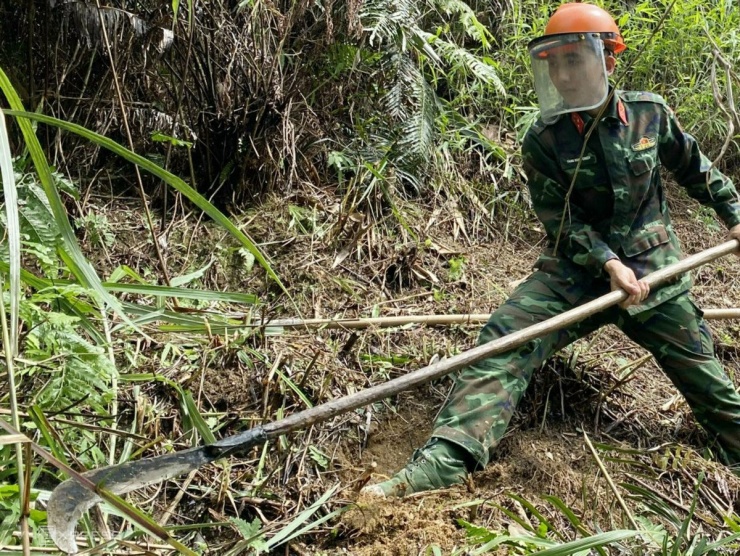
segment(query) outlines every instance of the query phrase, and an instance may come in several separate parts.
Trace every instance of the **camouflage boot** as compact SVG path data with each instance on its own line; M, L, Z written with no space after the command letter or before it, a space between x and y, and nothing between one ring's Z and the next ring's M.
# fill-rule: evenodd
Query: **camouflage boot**
M383 497L402 497L413 493L448 487L462 482L467 478L469 454L459 446L441 439L433 438L422 448L415 451L409 463L389 480L365 487L362 493Z

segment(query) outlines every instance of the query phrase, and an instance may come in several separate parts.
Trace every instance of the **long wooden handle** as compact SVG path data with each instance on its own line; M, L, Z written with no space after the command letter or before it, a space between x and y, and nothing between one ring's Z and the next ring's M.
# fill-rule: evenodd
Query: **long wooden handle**
M414 371L397 378L350 395L291 415L283 419L264 425L262 429L268 439L327 420L335 416L370 404L453 372L493 355L505 352L546 334L562 329L619 303L629 296L624 290L617 290L549 319L466 351L460 354ZM667 266L646 276L644 280L653 288L701 265L740 250L740 240L731 240ZM228 449L237 447L243 439L253 437L254 431L247 432L223 439L214 445Z
M490 317L490 313L469 313L467 314L445 314L405 315L378 317L343 318L325 319L301 319L297 318L277 319L262 323L254 322L247 325L255 327L300 328L344 329L385 328L403 326L412 324L437 325L477 325L487 322ZM703 309L704 319L710 320L740 319L740 308L733 308L717 309L709 308Z

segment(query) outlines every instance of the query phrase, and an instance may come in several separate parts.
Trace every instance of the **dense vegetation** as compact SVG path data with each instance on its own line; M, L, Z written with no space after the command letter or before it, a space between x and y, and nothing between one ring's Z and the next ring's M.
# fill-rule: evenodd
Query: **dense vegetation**
M2 417L59 461L78 469L99 467L194 444L247 427L229 408L206 404L184 376L204 377L204 368L234 365L253 370L259 380L279 373L280 357L266 347L265 333L242 325L251 320L310 310L310 286L280 272L276 253L266 251L270 231L250 223L263 206L284 202L292 232L335 251L332 272L368 234L385 237L400 260L431 246L415 222L415 206L450 211L465 235L467 221L478 237L509 232L509 224L528 217L517 144L537 115L525 44L542 30L553 6L546 1L375 0L340 2L229 0L65 2L50 0L0 0L0 19L17 32L0 34L0 107L0 162L5 197L0 223L0 272L4 368L0 400ZM740 6L730 0L614 1L600 3L616 15L630 49L623 55L615 78L618 87L652 90L665 96L684 125L729 174L740 175L739 122L732 88L740 81L731 63L740 57ZM49 547L43 501L64 474L11 440L0 442L0 545ZM255 514L199 515L203 529L220 524L237 530L242 540L228 551L269 550L292 539L305 523L317 528L337 515L321 509L334 493L334 487L301 498L291 519L276 530ZM145 256L137 258L120 247L124 218L99 209L110 198L128 199L135 237ZM660 514L676 526L676 536L650 530L666 552L682 550L694 509L683 516ZM323 402L324 386L307 383L308 370L301 381L280 373L281 383L307 405ZM169 541L197 554L206 548L198 526L167 532ZM505 543L505 536L469 524L472 547ZM281 458L262 452L249 471L255 485L267 480L266 462L276 465ZM110 508L85 520L85 534L95 543ZM316 445L307 453L322 470L330 467L332 458ZM545 547L568 540L545 527L535 537ZM551 504L567 516L580 538L592 533L556 501ZM591 543L631 539L627 532L611 531ZM368 360L373 383L384 379L378 359ZM337 274L333 279L351 292L353 276ZM272 411L265 400L265 417L282 417L285 404ZM450 273L462 273L463 258L451 258ZM210 249L208 258L196 256L201 239ZM728 517L725 540L740 527ZM124 528L124 538L140 538L140 529ZM385 268L387 282L406 280ZM532 539L521 550L534 550L539 544ZM151 423L166 416L162 430Z

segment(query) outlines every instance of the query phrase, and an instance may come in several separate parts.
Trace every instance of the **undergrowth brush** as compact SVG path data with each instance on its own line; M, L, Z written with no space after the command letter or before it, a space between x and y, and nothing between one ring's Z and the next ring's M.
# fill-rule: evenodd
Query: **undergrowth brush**
M474 332L458 324L442 331L410 324L366 331L330 325L319 317L374 317L412 312L487 313L504 299L512 282L523 277L542 234L529 206L517 146L537 116L525 44L541 33L553 5L547 2L369 1L361 3L213 2L208 7L193 0L151 8L170 20L178 49L166 59L168 28L155 26L163 39L138 50L153 54L147 65L133 55L138 23L115 64L105 41L123 41L127 32L104 39L104 25L138 21L136 14L106 8L107 20L88 2L63 3L86 23L66 64L83 92L80 67L112 84L117 69L128 69L160 93L155 129L130 139L143 155L85 127L47 114L72 114L109 130L115 110L66 89L27 112L16 88L21 61L43 51L34 33L25 59L17 49L0 59L14 64L13 79L0 70L5 107L0 128L0 161L4 187L0 251L4 374L0 405L6 436L0 436L0 551L51 550L45 510L51 488L84 470L177 451L254 427L363 389L463 351L474 343ZM450 380L442 378L418 393L394 397L224 461L122 500L99 489L106 502L83 519L77 542L109 552L136 544L158 554L243 554L278 550L351 552L361 544L339 521L375 468L365 459L379 424L406 413L423 413L444 400ZM582 499L597 498L591 507L545 492L530 498L497 486L463 505L468 515L454 522L468 537L464 548L427 544L425 553L483 553L504 545L510 553L579 554L599 553L707 554L738 551L737 485L711 462L671 447L657 456L661 427L642 426L635 435L645 446L625 448L625 442L599 443L587 456L596 467L581 475ZM722 167L737 172L738 147L727 116L714 103L730 98L737 75L718 61L739 58L740 9L734 2L611 2L602 3L616 15L630 47L616 76L619 87L657 91L675 108L682 123L715 155L728 145ZM598 393L597 419L603 411L615 429L637 411L620 391L642 359L593 342L585 352L606 371L577 376L582 391ZM736 263L722 263L699 279L699 291L734 296ZM563 376L531 408L541 430L546 430ZM673 419L662 428L683 431L687 412L662 401L646 418ZM142 186L136 209L108 194L127 180ZM690 221L702 224L701 242L720 236L705 211L693 210ZM215 63L209 59L210 28L197 19L217 20L221 13L226 31L213 39ZM162 211L151 216L148 184L176 195L158 197ZM124 222L135 221L127 248L122 245ZM299 329L273 321L292 316L303 322ZM723 338L737 338L737 326L725 324ZM107 215L91 206L90 198L109 206ZM20 17L20 8L1 7L0 13ZM134 116L133 108L120 105L118 117ZM308 326L306 314L322 322ZM251 195L251 186L270 195Z

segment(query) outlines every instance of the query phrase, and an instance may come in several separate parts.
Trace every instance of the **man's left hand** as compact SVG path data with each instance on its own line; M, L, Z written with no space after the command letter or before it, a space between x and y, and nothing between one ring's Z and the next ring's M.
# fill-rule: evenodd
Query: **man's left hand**
M740 240L740 224L738 224L734 226L729 230L729 236L731 239L735 239ZM736 256L740 257L740 249L735 252Z

